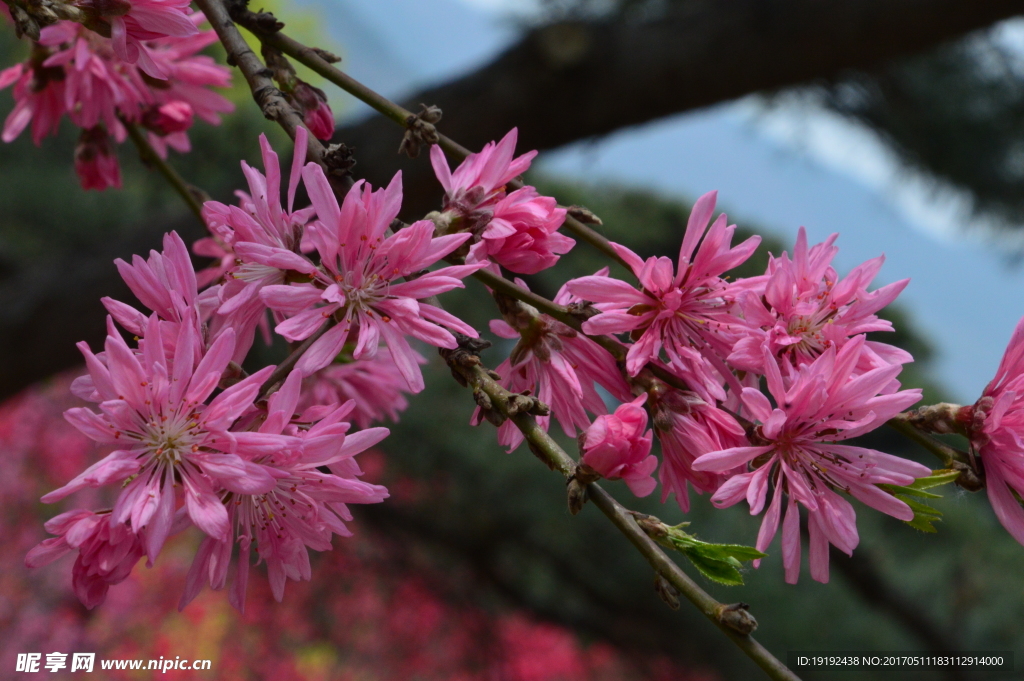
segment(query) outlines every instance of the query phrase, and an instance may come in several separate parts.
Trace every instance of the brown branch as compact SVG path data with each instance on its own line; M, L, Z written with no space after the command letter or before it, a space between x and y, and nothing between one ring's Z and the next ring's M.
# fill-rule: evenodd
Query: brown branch
M637 524L633 516L598 485L593 483L588 486L588 494L598 507L640 552L656 572L672 585L722 631L772 679L794 680L798 677L748 634L757 625L743 606L721 604L697 585ZM533 413L542 413L545 408L534 399L511 393L499 385L476 356L466 349L455 350L442 350L441 353L459 379L473 389L474 395L483 410L510 420L519 428L533 453L553 470L557 470L568 480L575 476L577 464L537 423Z

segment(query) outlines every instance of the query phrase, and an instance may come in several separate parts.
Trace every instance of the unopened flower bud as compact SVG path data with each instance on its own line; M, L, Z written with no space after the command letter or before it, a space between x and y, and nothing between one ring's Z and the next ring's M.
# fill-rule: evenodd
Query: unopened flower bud
M144 114L143 123L146 127L160 135L164 136L174 133L186 131L192 126L194 115L193 109L188 103L181 101L174 101L162 105L158 107L154 106Z
M121 180L117 158L110 143L110 138L103 126L97 126L81 133L74 155L74 166L83 188L101 190L111 187L121 188Z

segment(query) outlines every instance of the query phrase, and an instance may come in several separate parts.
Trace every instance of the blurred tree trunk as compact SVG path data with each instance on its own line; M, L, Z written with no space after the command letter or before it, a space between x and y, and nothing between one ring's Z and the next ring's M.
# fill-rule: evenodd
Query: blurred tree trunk
M582 139L749 94L835 76L850 68L871 68L892 59L928 49L1024 10L1019 0L688 0L671 5L659 16L641 21L624 19L558 23L534 29L495 60L475 72L417 94L407 101L411 109L421 101L443 107L442 131L475 149L518 125L521 149L551 149ZM97 300L102 294L125 298L125 290L110 260L158 247L160 236L172 224L143 224L130 244L103 245L91 253L69 253L65 261L13 270L0 281L0 350L0 398L10 396L32 383L80 362L73 343L82 339L97 347L104 337L104 317ZM439 193L428 163L423 159L412 161L395 154L402 131L378 117L339 130L336 138L356 148L357 174L381 185L400 167L404 172L407 215L417 217L438 206Z
M518 126L521 149L553 149L572 142L756 93L839 76L846 70L877 68L896 58L924 51L1024 11L1021 0L687 0L670 4L658 18L633 21L623 18L557 23L533 29L491 63L456 80L423 90L408 98L404 105L415 112L420 102L440 106L445 114L439 128L472 150ZM357 148L357 173L375 183L384 183L399 167L403 170L408 216L418 216L437 207L439 192L428 164L396 156L401 131L390 121L378 116L338 130L336 139Z

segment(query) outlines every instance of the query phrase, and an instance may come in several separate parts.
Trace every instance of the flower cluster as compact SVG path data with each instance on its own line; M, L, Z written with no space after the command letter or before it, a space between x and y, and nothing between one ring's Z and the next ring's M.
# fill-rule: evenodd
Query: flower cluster
M575 241L557 231L565 220L566 210L557 206L555 199L539 195L535 188L526 186L507 193L507 184L527 170L536 154L535 150L514 159L518 132L514 128L498 143L488 143L481 152L469 155L455 171L451 171L441 149L436 145L431 148L431 161L437 178L445 190L443 210L435 220L449 232L466 232L472 236L467 262L493 262L513 272L524 274L534 274L552 266L575 245Z
M0 72L0 89L13 85L15 107L7 117L2 134L3 141L12 142L31 123L33 141L38 145L47 134L55 134L65 114L82 131L75 152L75 168L84 189L100 189L122 185L114 144L126 141L126 123L143 128L156 153L166 158L168 146L182 153L191 149L187 132L197 117L213 125L219 124L221 114L234 110L230 101L208 88L229 86L230 72L199 52L217 40L215 32L198 30L203 14L187 14L188 3L177 0L120 0L115 3L90 3L85 9L111 32L109 38L81 25L66 20L44 28L27 61Z
M249 188L236 207L209 201L203 209L212 233L197 249L221 256L212 270L196 275L184 242L174 233L165 236L163 251L115 263L126 283L148 312L106 297L108 336L102 353L80 344L89 373L73 382L72 392L99 407L67 410L65 418L85 435L111 449L110 453L42 500L53 503L86 488L121 486L110 510L69 510L46 525L53 535L28 555L29 566L40 566L68 552L78 551L73 584L83 603L92 608L103 600L109 586L125 579L142 555L155 562L169 534L194 525L204 534L181 601L182 608L207 584L219 590L231 579L230 602L242 609L253 555L266 564L272 594L280 601L287 581L310 578L309 550L328 551L333 535L349 536L350 504L378 503L388 496L386 488L361 481L355 456L380 442L389 430L370 425L386 417L394 420L406 404L403 393L422 390L421 355L410 346L407 335L441 347L455 348L454 332L476 335L470 326L422 299L462 285L461 278L485 265L480 263L422 271L467 241L469 234L433 237L433 223L423 221L389 235L402 200L399 176L383 191L358 182L339 205L319 165L303 166L308 132L298 131L286 202L282 203L280 161L264 136L261 140L266 175L242 162ZM274 315L274 331L295 342L317 335L281 385L271 365L248 376L241 368L260 326L269 333L268 312ZM303 179L313 206L295 209L295 195ZM134 346L126 341L117 325L136 337Z
M504 302L502 319L490 323L493 334L518 341L507 360L497 368L503 386L515 393L535 393L570 437L580 434L581 460L603 477L624 479L639 496L653 492L657 459L649 454L653 436L660 442L662 499L672 496L687 511L689 488L712 494L713 504L727 507L746 497L753 515L767 510L756 548L763 552L776 534L784 499L788 499L782 534L787 581L796 581L800 568L799 505L806 509L811 534L811 577L826 582L828 543L850 553L858 540L850 496L880 511L910 522L914 510L882 485L908 485L931 472L919 464L843 442L871 430L920 399L920 390L900 390L896 377L911 356L898 348L865 339L868 332L892 330L891 324L875 315L906 287L906 280L868 291L884 259L868 261L841 279L831 265L836 236L810 248L802 228L792 256L771 257L764 275L734 279L726 274L749 259L761 240L755 236L733 247L736 227L715 212L714 191L695 202L676 262L666 257L643 258L620 244L610 245L640 283L639 287L610 276L608 270L569 281L554 302L590 312L578 331L520 302ZM503 195L505 183L528 166L532 154L513 159L514 133L467 160L451 175L435 147L433 163L447 195L440 227L475 235L468 256L516 271L517 259L487 245L489 232L518 234L505 204L516 194ZM498 429L498 442L512 449L522 442L523 435L507 421ZM610 415L598 387L622 404ZM607 342L619 345L625 358L618 364ZM654 432L644 433L650 411ZM549 416L537 420L547 430Z

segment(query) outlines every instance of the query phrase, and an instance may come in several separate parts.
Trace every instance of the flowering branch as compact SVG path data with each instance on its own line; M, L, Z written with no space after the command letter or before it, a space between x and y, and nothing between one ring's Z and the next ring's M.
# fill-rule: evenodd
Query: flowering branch
M916 412L906 412L899 414L888 421L887 425L899 432L928 450L942 461L945 468L959 471L960 475L956 480L956 484L969 491L979 491L985 487L984 477L980 474L970 456L961 450L951 447L924 432L915 424L916 418Z
M692 603L773 679L793 681L799 678L749 635L756 627L756 622L743 605L728 605L719 602L702 589L664 553L658 544L642 530L631 513L596 483L587 485L587 495L640 552L656 572ZM485 412L496 413L503 419L511 420L522 433L532 452L553 470L558 470L569 482L576 474L578 465L537 423L535 416L546 414L547 408L536 399L513 393L503 388L473 352L464 346L456 350L440 350L459 381L472 388L475 398Z
M407 128L412 120L418 120L417 115L369 88L338 69L322 56L322 52L314 48L309 48L281 32L282 23L266 19L273 16L266 13L254 13L247 9L247 0L228 0L232 18L252 33L263 43L272 47L289 56L368 105L403 128ZM628 267L605 237L582 222L572 215L567 215L564 224L565 229L622 265ZM438 133L438 143L447 153L460 160L469 156L472 152L450 138ZM520 180L514 179L508 183L509 189L521 189L524 185Z
M294 109L271 79L271 72L249 47L232 21L224 4L219 0L196 0L196 4L203 12L218 36L228 55L228 63L239 68L248 83L254 99L266 118L277 122L294 141L297 129L304 124L303 117ZM337 195L342 196L351 184L350 178L345 174L336 174L328 161L328 151L312 134L307 140L307 159L321 166L326 172L328 179Z

